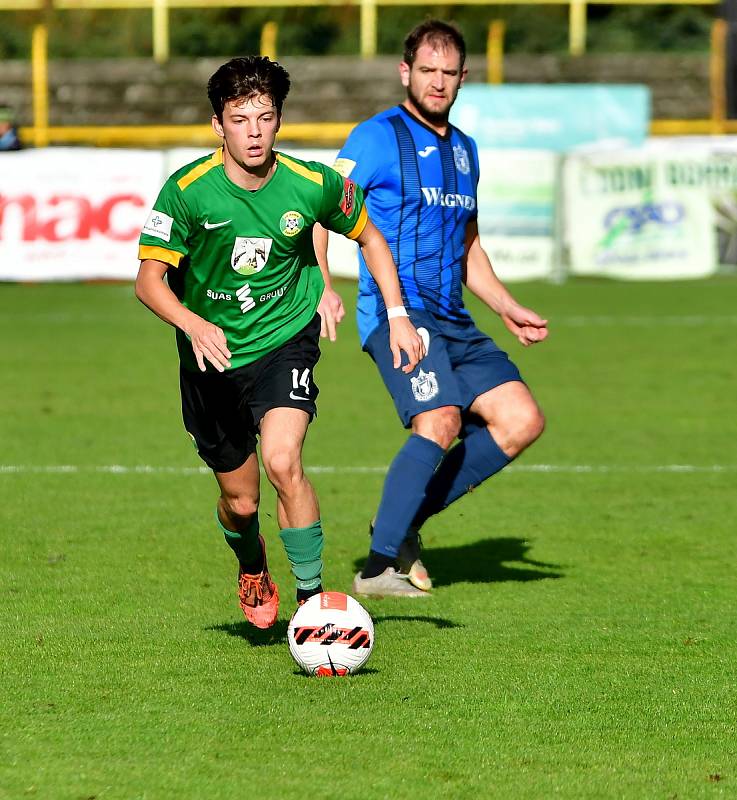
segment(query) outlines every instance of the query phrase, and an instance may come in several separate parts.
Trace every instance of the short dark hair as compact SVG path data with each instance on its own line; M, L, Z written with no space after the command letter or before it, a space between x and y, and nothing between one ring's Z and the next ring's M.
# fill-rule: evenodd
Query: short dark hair
M455 25L436 19L428 19L415 27L407 36L404 42L404 50L403 59L410 67L414 63L419 47L425 42L446 48L451 47L457 50L460 55L460 66L464 66L466 55L466 47L463 35Z
M227 102L240 99L246 100L260 94L266 95L270 97L280 117L291 83L288 72L278 63L262 56L235 57L221 66L208 80L207 93L216 117L222 123L223 111Z

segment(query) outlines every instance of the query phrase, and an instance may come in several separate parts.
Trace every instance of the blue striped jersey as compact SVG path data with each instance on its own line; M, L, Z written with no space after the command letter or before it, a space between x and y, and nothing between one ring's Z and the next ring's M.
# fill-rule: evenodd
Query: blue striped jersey
M402 106L396 106L361 123L352 132L338 155L334 168L363 187L370 218L386 238L398 270L404 302L407 307L424 309L442 318L456 320L469 318L462 299L462 273L467 223L477 216L478 154L475 142L451 124L443 137L423 123ZM362 343L385 318L385 307L379 290L359 253L359 290L357 314L359 332Z

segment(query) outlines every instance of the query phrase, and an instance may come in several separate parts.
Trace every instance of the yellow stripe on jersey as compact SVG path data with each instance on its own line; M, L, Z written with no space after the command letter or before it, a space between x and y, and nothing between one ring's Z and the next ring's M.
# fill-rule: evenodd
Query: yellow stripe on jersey
M365 205L364 205L361 210L355 226L346 236L350 239L356 239L364 230L368 221L368 214Z
M321 186L323 185L323 176L321 172L313 171L293 161L289 158L280 153L276 153L277 160L297 174L310 180Z
M160 261L173 266L178 267L183 256L181 253L161 247L154 246L140 245L138 252L138 257L141 261L149 259Z
M223 163L223 150L220 148L214 152L210 158L200 164L176 182L182 192L190 185L205 174L211 169Z

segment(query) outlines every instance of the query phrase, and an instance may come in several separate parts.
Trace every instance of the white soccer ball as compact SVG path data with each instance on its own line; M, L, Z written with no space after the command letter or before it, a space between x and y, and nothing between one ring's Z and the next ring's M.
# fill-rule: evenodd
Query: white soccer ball
M294 659L307 674L318 676L344 676L354 673L364 665L372 652L374 641L374 629L371 617L361 604L352 597L340 592L323 592L311 597L297 609L288 626L287 635L290 651Z

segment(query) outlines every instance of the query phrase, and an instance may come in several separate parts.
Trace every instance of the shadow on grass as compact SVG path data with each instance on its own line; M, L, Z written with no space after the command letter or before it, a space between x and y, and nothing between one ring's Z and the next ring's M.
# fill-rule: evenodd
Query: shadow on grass
M379 615L371 614L375 626L385 622L421 622L433 625L439 629L459 628L464 626L453 621L438 617L411 615Z
M242 622L209 626L205 630L222 632L228 635L246 640L254 647L263 646L283 645L286 641L286 636L288 624L288 620L279 620L271 627L267 629L259 629L244 620Z
M336 678L345 679L350 679L351 681L379 674L379 670L369 667L361 667L358 671L350 675L342 676L335 676ZM320 676L316 678L309 675L300 669L296 669L292 672L295 676L313 680L329 680L333 678L333 676Z
M527 554L531 547L531 543L527 539L507 537L484 539L457 547L430 547L422 551L422 559L432 578L434 587L446 586L458 582L487 583L513 581L521 582L562 578L564 574L555 570L560 569L560 565L542 562L529 558ZM364 558L354 561L354 568L360 570L364 563Z
M271 628L265 630L256 628L246 621L208 626L205 630L220 632L246 641L253 647L284 645L286 640L288 621L279 619ZM463 626L449 620L438 617L413 615L377 615L371 614L374 624L380 624L384 622L421 622L433 625L439 629L455 628Z

